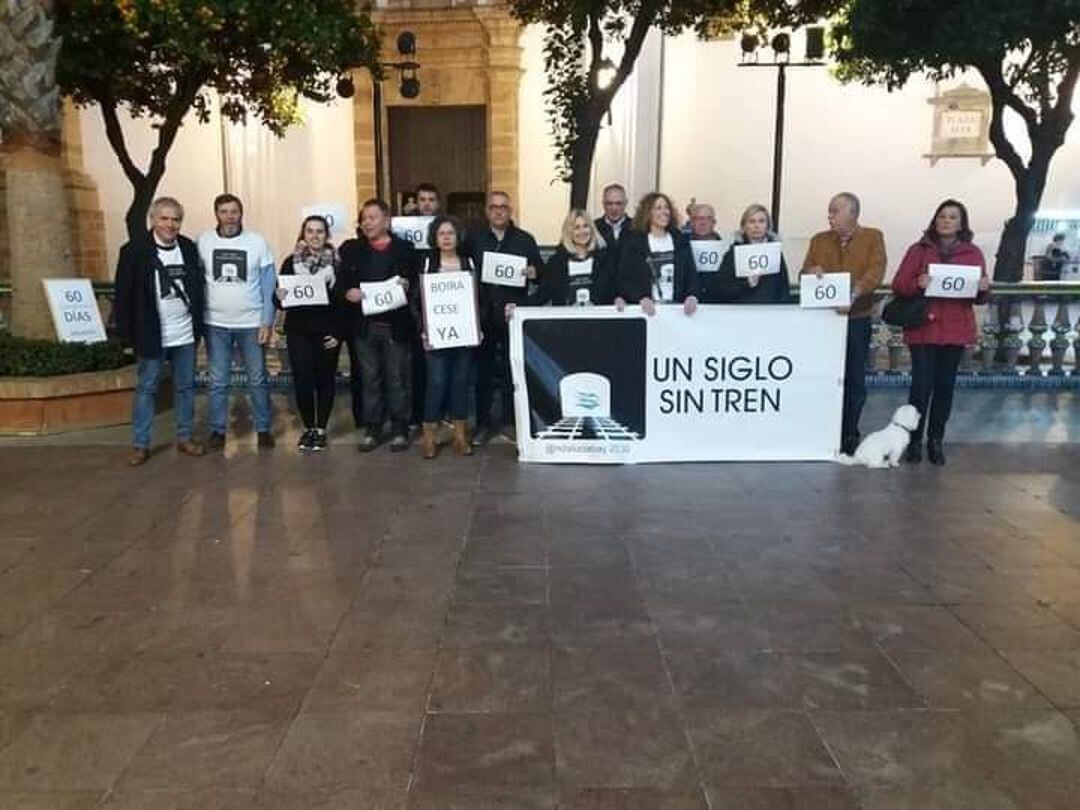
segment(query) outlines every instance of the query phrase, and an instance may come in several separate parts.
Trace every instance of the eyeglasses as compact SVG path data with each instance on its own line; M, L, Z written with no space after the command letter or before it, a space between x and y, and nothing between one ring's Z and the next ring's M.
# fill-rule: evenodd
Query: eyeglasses
M488 206L488 210L495 211L506 211L510 210L510 206L506 204L491 204Z

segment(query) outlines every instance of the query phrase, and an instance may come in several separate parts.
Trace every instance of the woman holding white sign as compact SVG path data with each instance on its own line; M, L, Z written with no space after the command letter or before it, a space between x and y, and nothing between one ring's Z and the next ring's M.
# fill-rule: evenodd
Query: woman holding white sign
M740 220L739 231L722 259L718 272L702 279L702 303L777 304L791 303L790 284L787 264L781 253L777 268L763 267L761 257L747 275L740 275L737 268L736 255L740 246L776 244L780 241L772 226L770 214L766 208L759 204L752 204L744 212Z
M919 426L912 435L904 460L915 464L922 460L922 437L925 428L927 437L926 450L929 461L937 466L945 463L942 445L946 423L950 415L957 371L965 346L975 343L977 335L973 303L982 304L988 298L989 285L983 253L973 242L966 208L961 202L949 199L940 204L922 238L908 249L892 282L893 292L902 297L927 297L927 318L922 325L904 328L904 338L911 353L912 377L909 401L921 414Z
M550 304L557 306L581 306L610 304L613 296L609 257L610 252L602 248L597 228L588 213L581 209L572 209L564 221L561 233L561 241L546 264L537 289L525 303L530 306ZM507 316L512 314L513 304L507 304Z
M303 451L319 451L327 448L327 427L335 396L337 363L343 327L340 310L332 304L332 297L340 262L336 249L329 241L330 225L324 216L312 215L304 219L295 251L285 261L279 274L276 301L279 308L286 309L284 328L296 402L304 427L297 446Z
M616 277L616 307L621 310L629 303L637 303L648 316L656 314L656 304L682 303L685 315L692 315L697 309L698 277L689 241L679 229L674 206L666 194L654 192L646 195L639 203L634 217L632 230L622 239Z
M461 456L473 455L468 419L469 399L469 386L475 364L476 346L434 349L428 333L431 327L419 313L418 320L422 325L421 338L426 352L425 373L425 387L421 452L425 459L434 459L438 452L436 436L439 422L448 412L453 424L453 448ZM426 283L430 273L470 273L473 277L473 296L475 308L476 285L474 264L466 252L463 229L459 221L452 217L439 215L435 218L429 231L428 242L434 247L427 261L422 282ZM476 311L474 307L472 320L476 321ZM446 307L455 305L441 304Z

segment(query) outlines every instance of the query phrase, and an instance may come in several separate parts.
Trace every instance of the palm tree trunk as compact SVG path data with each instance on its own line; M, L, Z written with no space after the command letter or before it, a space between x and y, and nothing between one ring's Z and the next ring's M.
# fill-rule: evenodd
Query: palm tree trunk
M24 337L55 338L55 332L42 282L44 278L76 276L72 255L68 201L64 185L61 151L61 111L55 71L60 42L53 35L50 3L13 4L0 5L0 55L0 127L3 143L2 166L5 176L4 188L9 267L13 291L11 332Z
M47 278L77 276L70 246L71 233L67 195L64 185L62 160L59 154L51 154L31 148L18 148L4 153L6 226L9 239L9 264L12 287L11 332L17 336L55 340L56 335L42 281Z

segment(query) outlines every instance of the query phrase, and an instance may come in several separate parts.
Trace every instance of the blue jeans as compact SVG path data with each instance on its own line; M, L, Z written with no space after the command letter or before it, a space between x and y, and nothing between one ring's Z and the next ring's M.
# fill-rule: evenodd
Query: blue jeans
M190 439L192 434L194 399L193 387L194 383L195 345L190 344L163 349L163 358L151 358L139 357L137 364L137 380L133 403L133 443L135 447L149 449L153 422L155 414L155 400L163 365L167 359L171 367L174 393L174 413L176 441L182 442Z
M423 422L438 422L448 412L452 420L468 420L469 387L475 360L475 348L461 348L429 351L425 353L426 377Z
M253 418L257 432L269 432L271 428L271 413L270 396L263 347L258 344L258 328L235 329L207 326L207 345L210 366L209 413L209 431L222 434L226 432L228 406L228 389L231 378L233 347L239 344L244 363Z

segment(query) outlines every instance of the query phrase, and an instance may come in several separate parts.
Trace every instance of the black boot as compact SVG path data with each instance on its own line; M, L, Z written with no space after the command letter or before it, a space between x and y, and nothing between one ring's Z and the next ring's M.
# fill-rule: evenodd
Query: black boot
M911 464L917 464L921 463L923 455L922 448L922 441L913 437L910 442L903 456L903 462Z
M927 439L927 455L930 463L939 466L945 465L946 461L943 451L941 439Z

